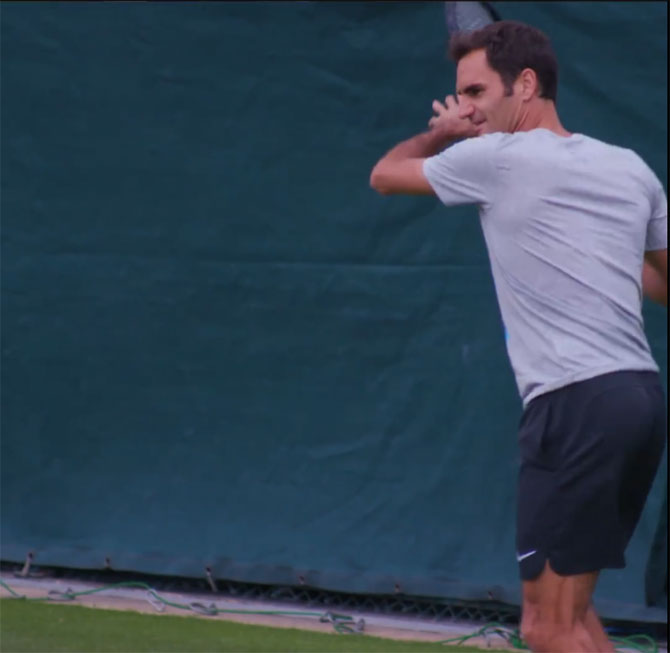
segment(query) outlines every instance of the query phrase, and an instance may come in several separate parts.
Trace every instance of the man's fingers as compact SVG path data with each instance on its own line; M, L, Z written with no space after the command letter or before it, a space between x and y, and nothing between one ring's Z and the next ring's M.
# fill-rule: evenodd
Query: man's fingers
M434 112L440 115L446 111L446 109L444 105L437 100L434 100L432 104L432 108Z
M445 99L445 105L447 109L451 109L457 107L458 105L456 98L452 95L448 95Z

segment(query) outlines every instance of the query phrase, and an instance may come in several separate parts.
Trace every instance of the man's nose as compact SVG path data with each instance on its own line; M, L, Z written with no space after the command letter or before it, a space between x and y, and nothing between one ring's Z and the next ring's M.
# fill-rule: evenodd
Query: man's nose
M461 119L470 117L472 115L474 108L472 104L461 98L459 101L459 114L458 114Z

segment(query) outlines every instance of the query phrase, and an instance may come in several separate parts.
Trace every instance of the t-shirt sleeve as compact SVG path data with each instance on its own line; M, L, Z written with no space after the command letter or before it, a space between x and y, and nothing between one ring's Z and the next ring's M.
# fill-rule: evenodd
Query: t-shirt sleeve
M652 194L651 211L651 216L647 226L645 250L648 251L667 249L667 197L659 180L655 177L654 189Z
M442 203L448 206L466 204L484 204L490 200L493 167L492 158L496 141L493 134L467 139L455 144L438 154L426 159L423 164L423 173Z

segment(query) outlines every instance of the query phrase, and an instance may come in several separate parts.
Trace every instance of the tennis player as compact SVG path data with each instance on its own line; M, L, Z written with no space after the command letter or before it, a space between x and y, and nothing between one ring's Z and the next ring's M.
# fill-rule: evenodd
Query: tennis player
M381 194L434 194L446 205L477 204L507 338L507 348L524 408L519 433L521 463L518 482L517 555L523 589L522 635L532 650L571 653L614 650L590 601L601 569L625 567L624 552L642 511L664 450L666 437L665 398L643 326L642 293L667 307L667 198L657 177L636 153L564 129L556 110L557 62L551 44L542 32L521 22L503 21L451 38L450 53L457 65L456 95L434 103L428 131L396 145L373 167L370 185Z

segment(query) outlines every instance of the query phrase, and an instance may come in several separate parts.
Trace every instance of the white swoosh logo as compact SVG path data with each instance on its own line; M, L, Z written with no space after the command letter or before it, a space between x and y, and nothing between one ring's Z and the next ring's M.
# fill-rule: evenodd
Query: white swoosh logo
M517 554L516 558L517 558L518 563L525 559L533 555L538 551L534 550L523 554Z

